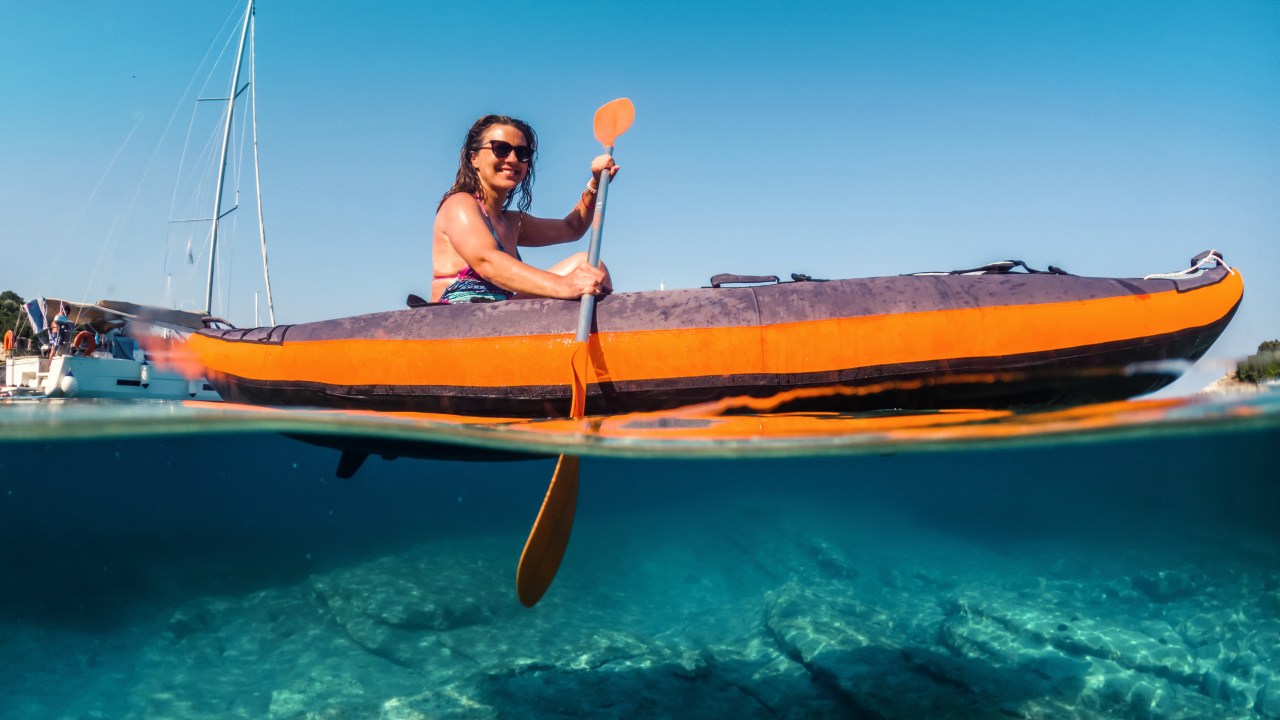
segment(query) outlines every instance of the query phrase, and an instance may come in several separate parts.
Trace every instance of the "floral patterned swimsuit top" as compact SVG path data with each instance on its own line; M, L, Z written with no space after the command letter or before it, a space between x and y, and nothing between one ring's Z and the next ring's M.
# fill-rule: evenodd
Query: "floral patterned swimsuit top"
M484 279L468 265L456 275L456 279L442 293L437 303L444 304L492 302L509 300L515 293L504 289ZM494 238L500 251L505 251L485 206L478 196L476 199L486 224ZM520 260L518 248L515 257Z

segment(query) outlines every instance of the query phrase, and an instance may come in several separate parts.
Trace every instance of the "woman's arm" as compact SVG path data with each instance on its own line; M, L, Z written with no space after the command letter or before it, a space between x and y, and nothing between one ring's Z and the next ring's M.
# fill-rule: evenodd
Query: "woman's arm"
M582 237L590 226L593 216L599 179L602 172L608 171L612 179L619 170L610 155L602 155L593 159L591 166L592 177L582 195L571 211L562 219L537 218L526 214L522 218L518 243L522 246L539 247L575 241Z
M443 234L454 251L481 277L507 290L523 294L574 300L584 294L598 294L608 291L604 288L605 272L586 264L565 275L544 271L524 263L500 249L474 200L462 193L447 200L441 208L436 221L436 231Z

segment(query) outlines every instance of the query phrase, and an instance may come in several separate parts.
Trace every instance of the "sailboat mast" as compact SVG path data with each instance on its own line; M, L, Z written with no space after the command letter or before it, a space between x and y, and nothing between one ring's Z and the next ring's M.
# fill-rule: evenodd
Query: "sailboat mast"
M239 82L241 66L243 62L246 40L253 16L254 0L248 0L233 73L220 156L218 182L216 187L212 220L211 241L207 283L205 312L212 316L212 300L219 225L222 213L221 208L228 152L235 107L235 100L239 93Z
M256 80L254 28L251 28L249 38L249 60L251 113L252 119L256 200L261 244L267 305L270 323L274 326L276 322L269 274L269 270L261 194L256 117ZM255 307L255 325L257 322L257 313Z

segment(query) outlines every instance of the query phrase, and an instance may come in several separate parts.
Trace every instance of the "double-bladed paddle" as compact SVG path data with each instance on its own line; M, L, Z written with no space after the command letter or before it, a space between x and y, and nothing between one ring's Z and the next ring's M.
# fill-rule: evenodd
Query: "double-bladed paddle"
M559 459L545 498L522 553L517 571L517 593L522 604L530 608L539 601L551 584L560 565L569 539L576 508L579 474L579 456L562 454ZM575 346L571 358L572 380L570 417L579 419L585 416L586 387L589 368L589 338L596 298L593 294L582 295ZM606 154L612 155L615 139L628 130L634 119L634 106L629 99L619 98L597 109L594 120L594 135L604 146ZM610 173L606 171L600 175L587 262L598 267Z

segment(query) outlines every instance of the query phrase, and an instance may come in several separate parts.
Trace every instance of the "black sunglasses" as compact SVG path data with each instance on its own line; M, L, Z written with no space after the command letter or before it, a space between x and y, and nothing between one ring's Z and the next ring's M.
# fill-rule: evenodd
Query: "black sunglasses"
M492 140L486 145L480 146L477 150L488 148L498 159L506 159L514 150L517 162L525 163L530 162L533 154L533 149L526 145L521 145L515 146L504 141Z

